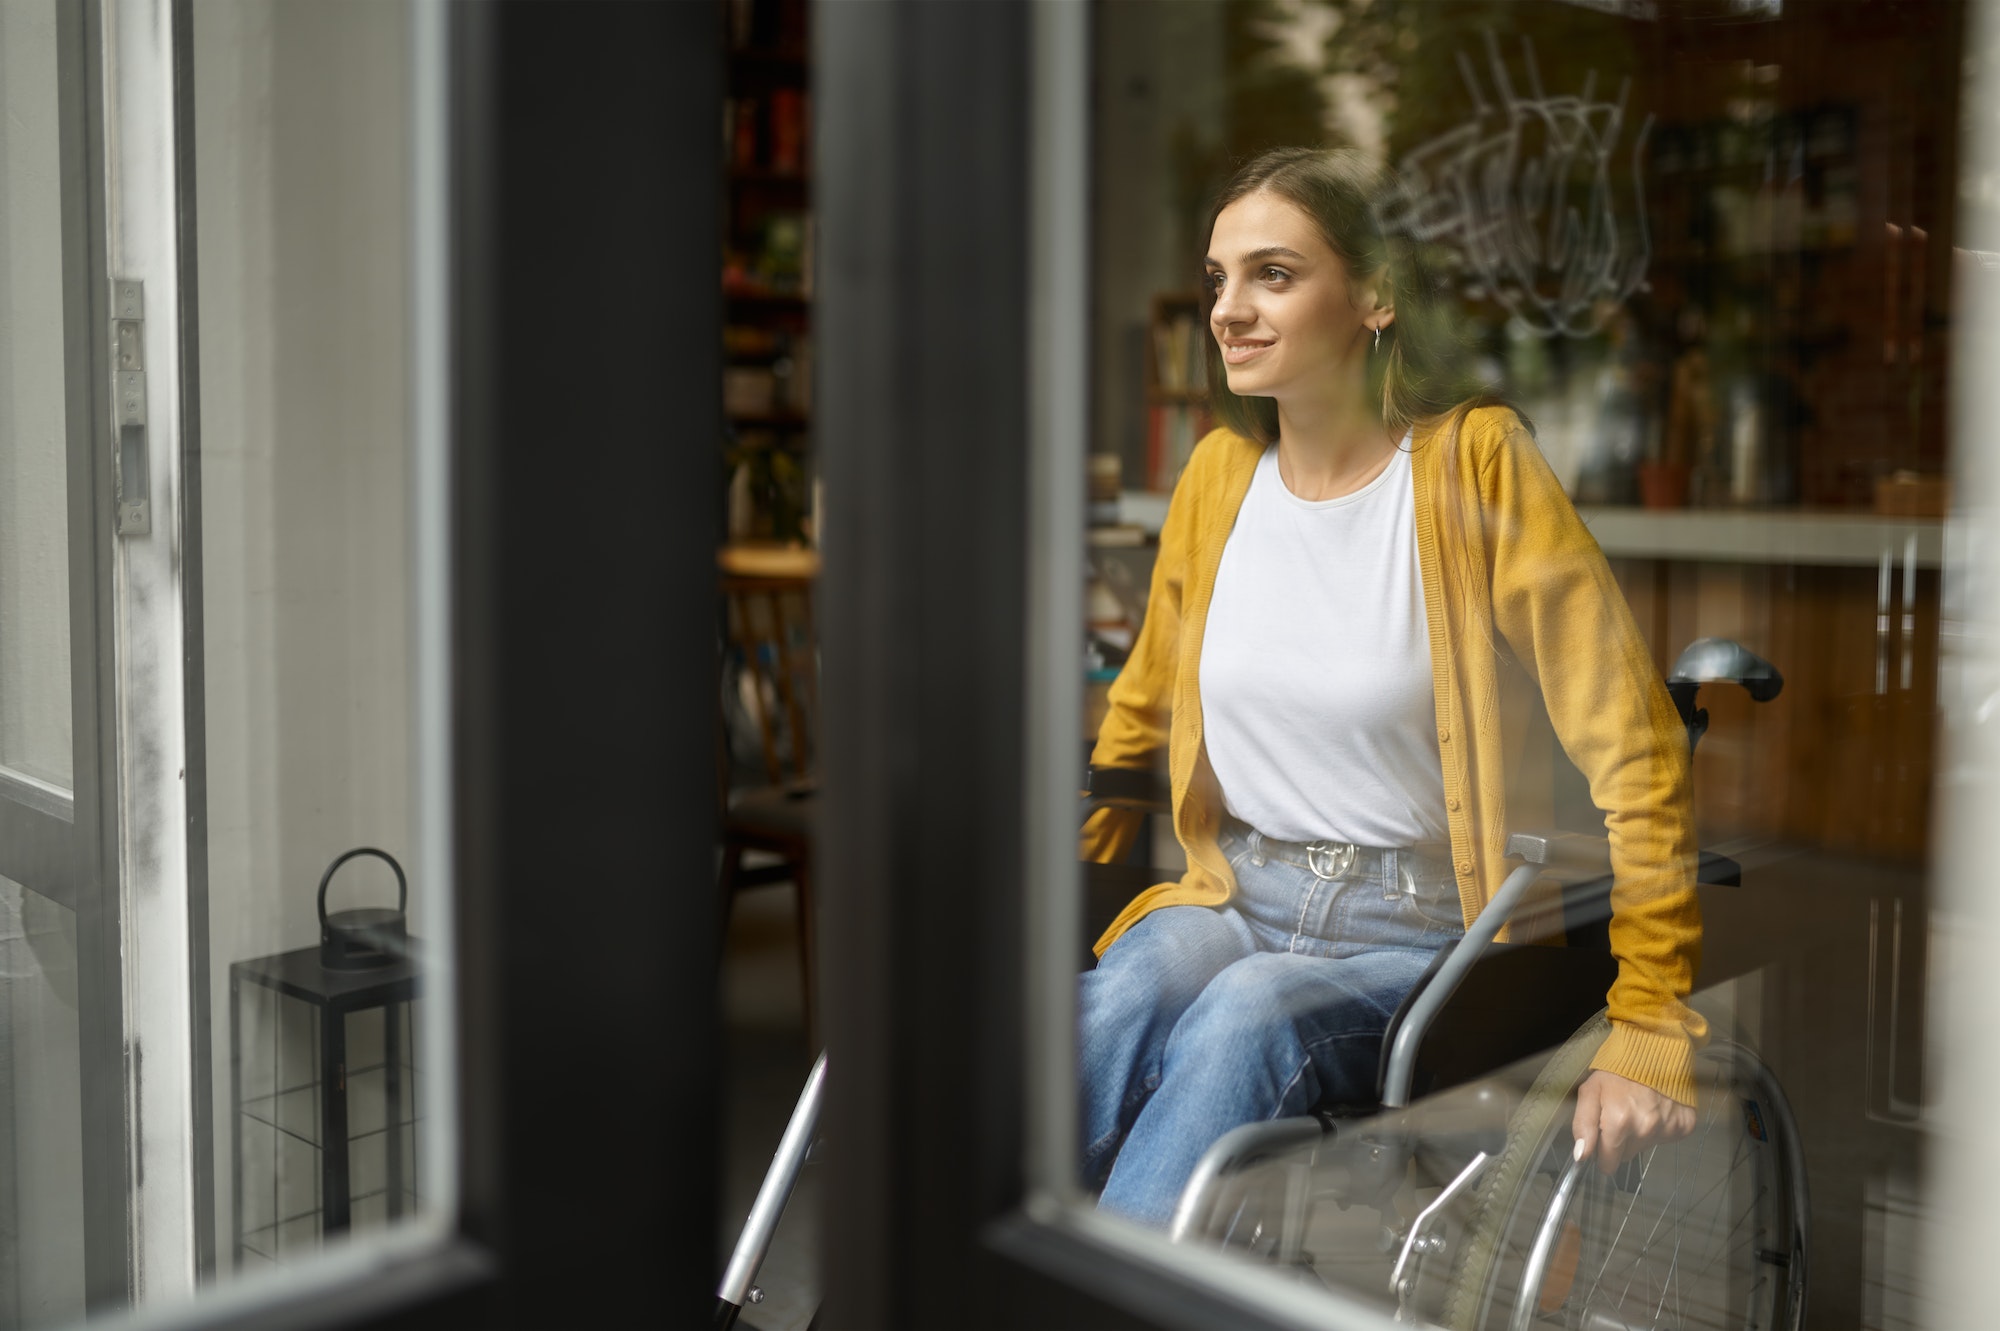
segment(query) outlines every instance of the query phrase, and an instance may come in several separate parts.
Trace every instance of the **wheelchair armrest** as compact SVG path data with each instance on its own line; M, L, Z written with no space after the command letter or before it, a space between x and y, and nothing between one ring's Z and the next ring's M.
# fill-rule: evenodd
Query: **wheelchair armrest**
M1510 835L1505 856L1539 866L1544 870L1544 874L1565 882L1586 881L1606 876L1612 872L1608 838L1564 831L1534 831Z
M1165 774L1153 768L1126 768L1091 766L1086 768L1082 792L1084 819L1103 807L1117 807L1145 813L1167 813L1171 804L1171 789Z
M1593 886L1607 892L1612 869L1607 837L1559 831L1537 831L1510 835L1506 849L1506 856L1543 867L1545 877L1551 877L1564 884ZM1711 885L1740 886L1741 867L1732 857L1704 849L1699 854L1696 876L1698 882Z

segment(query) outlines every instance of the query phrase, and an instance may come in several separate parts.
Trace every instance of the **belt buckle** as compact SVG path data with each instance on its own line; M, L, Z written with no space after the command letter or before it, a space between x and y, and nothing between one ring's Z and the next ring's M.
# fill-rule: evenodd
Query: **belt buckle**
M1308 843L1306 849L1308 867L1321 881L1331 881L1344 875L1351 869L1356 853L1356 846L1351 843L1339 843L1321 840Z

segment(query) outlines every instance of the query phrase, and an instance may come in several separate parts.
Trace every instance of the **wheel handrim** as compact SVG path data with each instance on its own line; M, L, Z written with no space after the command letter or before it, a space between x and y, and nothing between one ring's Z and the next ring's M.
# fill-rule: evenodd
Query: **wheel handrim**
M1550 1185L1528 1189L1513 1210L1517 1221L1541 1212L1522 1262L1508 1326L1523 1331L1539 1324L1615 1331L1619 1328L1786 1327L1795 1325L1803 1273L1802 1198L1796 1195L1795 1142L1774 1142L1766 1126L1776 1113L1789 1122L1774 1084L1748 1054L1718 1051L1704 1062L1705 1102L1694 1133L1682 1141L1653 1148L1609 1180L1592 1165L1566 1160L1554 1174L1539 1173ZM1567 1225L1588 1236L1570 1279L1582 1289L1544 1290L1551 1258ZM1558 1125L1549 1145L1566 1144L1567 1130Z

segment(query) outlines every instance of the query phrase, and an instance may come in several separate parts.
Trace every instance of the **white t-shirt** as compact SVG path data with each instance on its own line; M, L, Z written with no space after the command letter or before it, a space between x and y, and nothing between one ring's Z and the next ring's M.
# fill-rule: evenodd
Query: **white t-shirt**
M1284 486L1275 444L1264 453L1224 548L1203 637L1199 676L1206 746L1229 812L1271 837L1300 841L1329 839L1376 847L1405 846L1447 838L1425 602L1416 542L1411 457L1400 449L1378 477L1356 492L1323 502L1302 501Z

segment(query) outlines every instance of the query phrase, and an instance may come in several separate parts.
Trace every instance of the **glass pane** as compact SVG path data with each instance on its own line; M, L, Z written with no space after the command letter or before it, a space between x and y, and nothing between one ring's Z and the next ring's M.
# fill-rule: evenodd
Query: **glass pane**
M0 6L0 234L0 774L8 772L67 790L72 780L64 339L55 8L51 0L23 0Z
M818 1051L820 1020L808 943L813 924L818 718L819 495L814 386L819 185L813 167L818 14L808 0L733 0L715 54L723 74L724 220L719 268L725 306L722 329L726 545L718 552L723 734L718 779L726 791L720 853L726 925L721 962L721 1155L718 1242L724 1255L735 1251ZM819 1170L804 1168L755 1274L758 1302L743 1317L766 1331L800 1331L815 1319L821 1294Z
M1922 1173L1943 1054L1929 1019L1941 653L1950 636L1949 480L1987 439L1946 428L1969 358L1954 311L1992 256L1974 249L1992 191L1959 181L1964 8L1831 9L1766 0L1290 0L1145 4L1096 5L1091 77L1089 458L1062 461L1088 490L1083 733L1097 767L1079 874L1091 954L1077 985L1076 1163L1061 1183L1092 1215L1230 1254L1281 1286L1452 1325L1785 1325L1809 1262L1814 1325L1943 1324L1912 1275L1937 1215Z
M425 584L419 549L442 539L437 494L419 491L409 295L413 282L413 14L404 4L221 2L192 8L202 412L204 701L212 1066L203 1069L213 1100L214 1254L223 1281L307 1267L332 1244L396 1238L443 1223L441 1171L455 1148L438 1139L430 995L444 982L446 885L430 867L446 829L423 824L419 619L445 614L440 583ZM360 930L336 955L322 951L315 893L338 859L324 903L334 926Z
M78 1020L76 919L72 912L7 879L0 879L0 1325L16 1329L62 1326L80 1317L84 1307L82 1133Z
M218 1279L295 1297L333 1245L384 1247L442 1233L451 1212L453 1145L431 1136L449 1121L449 1025L448 776L441 760L450 682L441 632L419 639L419 626L448 624L443 439L419 400L446 387L415 376L414 309L425 311L432 364L445 363L417 237L441 263L441 201L442 163L415 163L419 105L430 108L431 152L442 146L442 11L396 3L210 3L160 14L192 25L185 47L167 32L87 51L67 9L39 0L0 3L0 755L0 796L71 782L63 329L89 312L63 306L61 226L81 216L59 201L57 110L73 115L86 61L101 63L109 90L73 143L102 127L118 245L137 255L193 216L198 340L177 341L172 282L149 271L145 346L158 464L195 414L159 411L173 383L199 398L199 503L155 505L150 546L120 545L122 571L144 554L188 553L186 601L148 608L192 628L186 698L172 674L122 667L114 695L90 700L123 736L162 716L203 728L185 747L206 766L129 771L109 809L129 853L157 812L198 790L205 818L156 858L128 853L118 875L95 873L96 846L78 846L70 907L0 879L0 1329L71 1324L95 1307L170 1306ZM190 78L192 209L150 193L118 150L146 139L122 116ZM146 1180L122 1196L84 1173L123 1151ZM199 343L198 384L181 379L176 351ZM144 1026L145 1072L115 1069ZM124 578L104 610L125 614L134 583ZM191 1002L179 966L206 956ZM208 931L193 949L177 926L190 918ZM109 1145L82 1135L93 1122L120 1136ZM184 1000L206 1031L171 1016Z

